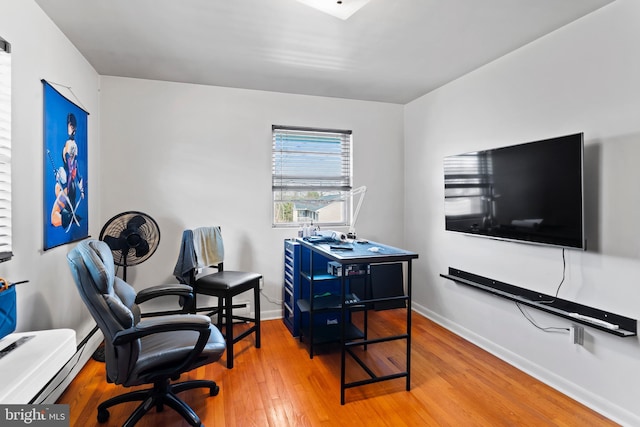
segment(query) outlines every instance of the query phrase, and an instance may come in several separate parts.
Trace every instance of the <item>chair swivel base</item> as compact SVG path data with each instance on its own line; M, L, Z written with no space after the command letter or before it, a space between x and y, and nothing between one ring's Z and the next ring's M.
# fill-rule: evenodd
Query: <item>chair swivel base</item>
M204 380L192 380L174 384L170 384L169 380L161 380L154 383L153 388L135 391L113 397L102 403L98 407L97 419L99 423L104 423L108 420L110 415L108 409L110 407L125 402L140 401L142 402L131 415L123 425L123 427L133 427L151 408L156 407L158 412L163 410L165 404L173 409L177 412L192 426L198 427L202 425L199 417L185 402L176 396L177 393L188 390L198 388L209 388L209 396L216 396L219 392L219 387L214 381Z

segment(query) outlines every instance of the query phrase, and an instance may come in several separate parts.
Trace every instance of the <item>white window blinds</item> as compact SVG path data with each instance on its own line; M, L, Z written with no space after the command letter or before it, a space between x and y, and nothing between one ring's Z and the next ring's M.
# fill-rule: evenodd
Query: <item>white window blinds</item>
M11 208L11 65L10 44L0 37L0 262L12 258Z
M325 130L273 126L273 146L272 185L274 190L300 190L312 188L317 189L347 191L351 189L351 131Z

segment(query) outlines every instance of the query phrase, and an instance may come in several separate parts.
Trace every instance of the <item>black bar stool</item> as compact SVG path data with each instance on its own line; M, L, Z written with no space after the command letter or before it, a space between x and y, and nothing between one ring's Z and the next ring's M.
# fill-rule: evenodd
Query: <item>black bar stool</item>
M191 282L194 292L194 312L214 310L208 315L217 314L218 329L225 331L227 368L231 369L234 365L234 357L233 344L255 332L255 347L260 349L260 297L259 292L262 275L257 273L236 271L224 271L222 262L215 267L220 271L200 277ZM233 297L253 289L254 307L254 317L241 316L233 314ZM197 303L197 294L213 296L218 297L218 308L208 307L198 308ZM233 333L233 320L238 320L254 323L251 327L234 338ZM224 318L224 330L222 326Z

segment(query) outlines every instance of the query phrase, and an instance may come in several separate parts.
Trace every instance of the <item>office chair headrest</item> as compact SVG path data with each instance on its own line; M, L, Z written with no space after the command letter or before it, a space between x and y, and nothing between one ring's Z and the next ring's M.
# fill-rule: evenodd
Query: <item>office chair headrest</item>
M113 285L115 276L113 256L111 250L107 244L98 240L92 239L78 243L77 249L80 253L91 278L96 287L101 294L113 294Z
M75 249L81 257L85 268L91 279L93 285L99 294L101 294L111 311L122 327L127 328L132 326L137 322L139 311L135 303L135 292L130 286L115 276L113 257L111 250L107 244L98 240L92 239L86 241L80 242Z

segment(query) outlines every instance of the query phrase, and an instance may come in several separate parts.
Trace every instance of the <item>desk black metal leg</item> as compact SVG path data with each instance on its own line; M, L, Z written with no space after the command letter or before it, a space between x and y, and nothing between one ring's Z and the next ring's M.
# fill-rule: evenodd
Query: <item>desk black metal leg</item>
M345 288L346 282L345 277L346 276L342 275L341 280L341 301L340 336L341 358L341 405L345 405L345 393L346 371L345 362L346 364L346 334L347 312L345 300Z
M406 353L406 368L407 372L406 383L406 390L409 391L410 389L411 365L411 333L412 325L411 321L412 311L412 263L410 259L407 263L407 298L407 330Z
M313 251L309 251L309 299L310 309L308 314L309 320L309 347L310 359L313 359L314 355L314 322L315 324L314 313L314 272Z
M344 344L340 346L342 347L341 351L341 382L340 386L341 400L341 405L345 405L345 393L346 369L345 365L346 359L346 350Z
M260 349L261 345L261 333L260 302L260 284L259 282L254 285L254 316L255 338L255 347Z
M365 343L368 339L368 313L369 309L367 305L365 305L364 308L363 319L364 339ZM372 299L372 294L370 274L365 277L364 293L365 291L365 299ZM367 344L364 344L363 349L367 352Z

